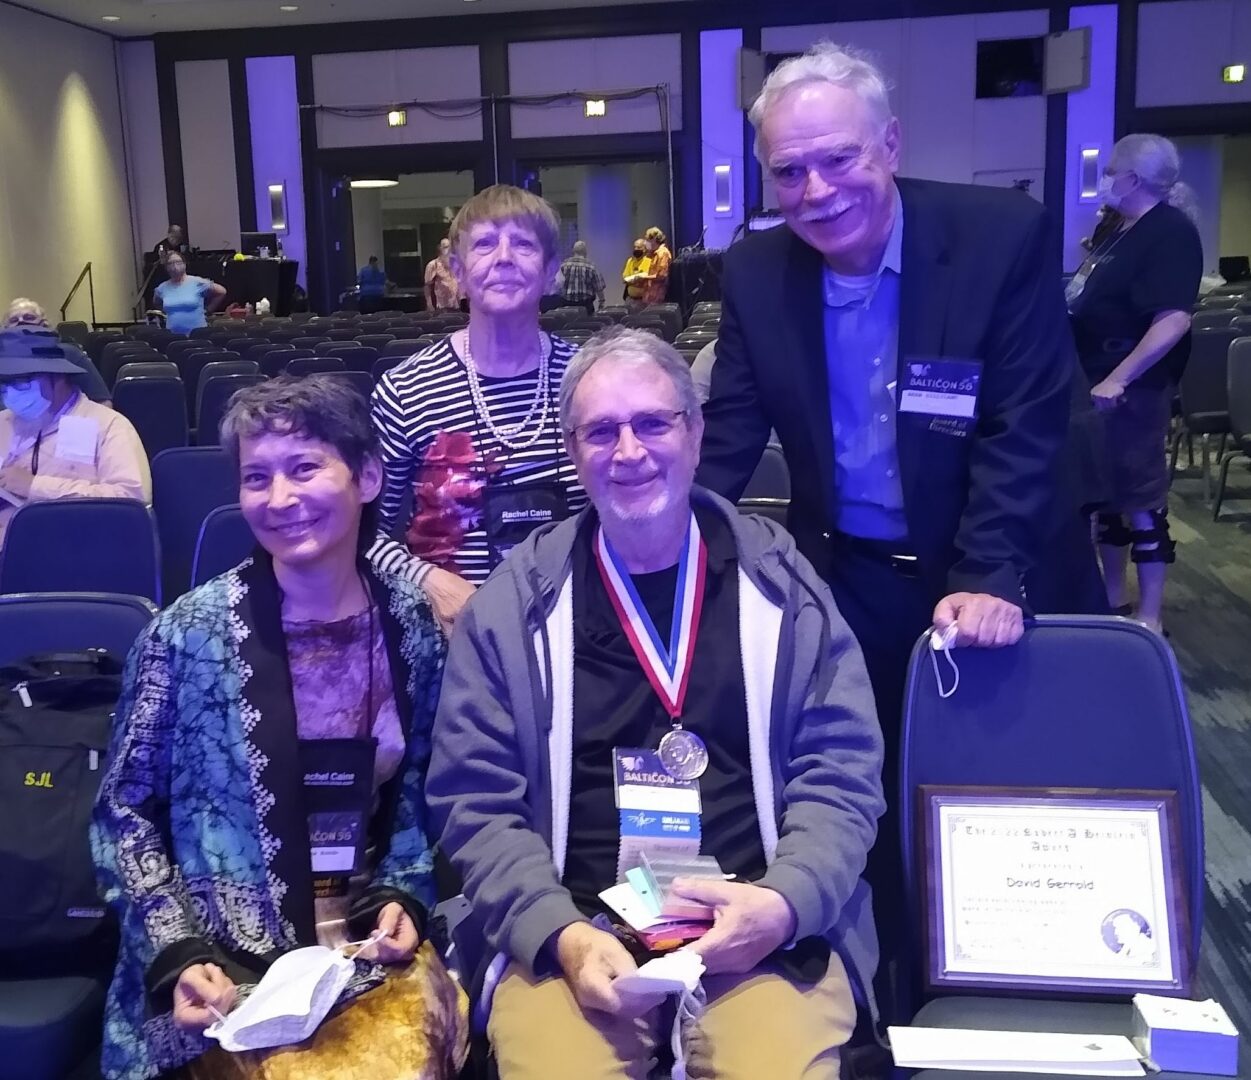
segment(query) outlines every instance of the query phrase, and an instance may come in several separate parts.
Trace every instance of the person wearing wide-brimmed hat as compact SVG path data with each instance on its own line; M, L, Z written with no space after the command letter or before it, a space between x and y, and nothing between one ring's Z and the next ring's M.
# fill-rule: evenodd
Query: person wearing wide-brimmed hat
M43 308L36 302L23 296L11 300L0 326L0 330L8 330L45 335L58 342L56 333L51 327ZM74 344L67 342L59 342L65 351L66 357L80 369L79 384L83 392L90 400L107 405L111 404L111 394L92 359Z
M152 494L150 469L141 440L129 420L114 410L90 401L78 388L81 369L66 357L64 348L44 335L2 331L0 340L0 458L0 544L15 508L29 501L79 497L133 498L150 504Z

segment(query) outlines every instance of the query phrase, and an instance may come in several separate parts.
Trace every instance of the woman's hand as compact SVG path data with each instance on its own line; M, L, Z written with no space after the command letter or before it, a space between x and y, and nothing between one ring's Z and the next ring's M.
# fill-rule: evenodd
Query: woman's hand
M429 597L436 616L445 633L450 636L456 619L464 605L475 591L475 586L456 574L436 566L430 569L422 580L422 586Z
M1100 412L1110 411L1121 404L1126 390L1126 384L1109 376L1093 387L1091 391L1091 400L1096 410Z
M199 1034L218 1019L218 1013L225 1014L235 1005L236 986L216 964L193 964L182 972L173 992L173 1017L175 1025L182 1030Z
M401 904L393 902L384 906L379 913L375 929L383 935L367 951L374 953L372 958L383 964L398 964L411 962L421 942L420 935L412 919Z

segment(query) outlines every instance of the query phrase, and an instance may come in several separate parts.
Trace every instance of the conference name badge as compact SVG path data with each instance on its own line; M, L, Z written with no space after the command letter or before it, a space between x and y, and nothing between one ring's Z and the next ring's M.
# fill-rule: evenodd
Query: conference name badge
M941 359L909 359L904 363L899 394L899 412L966 421L976 418L982 364L977 361Z
M618 867L619 881L627 869L639 865L641 855L693 855L699 852L701 840L701 801L698 780L675 778L661 762L658 751L640 748L613 748L615 800L619 814L620 841Z

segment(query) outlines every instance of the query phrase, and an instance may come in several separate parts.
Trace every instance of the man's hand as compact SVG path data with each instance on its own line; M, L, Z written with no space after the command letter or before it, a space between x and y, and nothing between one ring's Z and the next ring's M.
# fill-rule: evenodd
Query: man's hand
M584 1009L593 1009L613 1015L628 1015L612 984L617 978L636 972L637 966L632 956L613 935L581 921L565 927L556 937L556 953L558 962L580 1006Z
M701 956L709 973L743 974L752 970L772 953L789 941L795 931L795 915L786 899L775 890L755 885L698 879L677 879L672 888L677 895L713 907L715 924L704 936L687 947Z
M369 954L367 958L374 959L383 964L403 964L412 960L421 942L420 935L410 915L399 903L392 902L385 905L379 913L375 928L384 935L360 952Z
M33 477L29 470L15 463L0 469L0 487L21 498L29 498Z
M235 1005L236 989L233 983L216 964L194 964L182 972L175 987L173 995L173 1017L175 1025L184 1031L200 1033L218 1019L217 1013L226 1014Z
M933 625L940 633L954 622L958 624L958 636L953 644L961 646L1000 647L1015 644L1022 637L1024 629L1024 616L1021 607L993 595L962 592L952 594L940 600L933 614Z
M1109 376L1093 387L1091 391L1091 400L1097 412L1109 412L1121 404L1126 390L1126 384Z
M456 619L464 605L476 590L474 585L458 575L438 567L432 567L422 580L422 586L430 598L435 614L446 634L450 635Z

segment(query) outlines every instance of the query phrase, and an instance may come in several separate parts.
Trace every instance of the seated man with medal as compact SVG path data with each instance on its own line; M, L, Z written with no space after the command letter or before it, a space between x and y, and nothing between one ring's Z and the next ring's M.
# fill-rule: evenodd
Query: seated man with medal
M376 534L370 517L383 480L376 436L364 400L334 375L270 381L237 393L222 424L222 443L239 465L239 504L259 546L244 563L184 595L155 619L131 651L91 835L103 893L120 920L121 948L107 1003L102 1071L109 1080L142 1080L171 1073L188 1078L291 1078L329 1075L326 1063L350 1053L373 1080L454 1078L467 1052L465 1002L424 933L435 896L424 783L446 644L421 588L370 564L362 553ZM204 1032L231 1012L281 955L316 945L343 971L340 949L354 967L331 1015L298 1050L256 1049L229 1055Z
M876 949L862 872L882 809L882 741L860 650L825 586L785 531L693 485L703 425L688 366L671 345L640 331L612 328L591 339L571 362L561 388L560 417L567 445L593 505L575 517L539 530L519 546L465 608L449 651L427 792L446 849L496 956L488 1030L502 1080L644 1076L676 1027L678 1050L693 1077L837 1078L840 1049L856 1023L855 995L867 1003ZM726 880L679 878L672 886L681 901L712 910L713 926L689 946L704 963L702 1015L675 1025L675 1006L617 993L614 985L651 957L647 940L614 918L600 896L650 856L714 856ZM684 838L654 838L638 824L663 814L675 788L696 812ZM620 791L651 782L656 814L626 813Z

